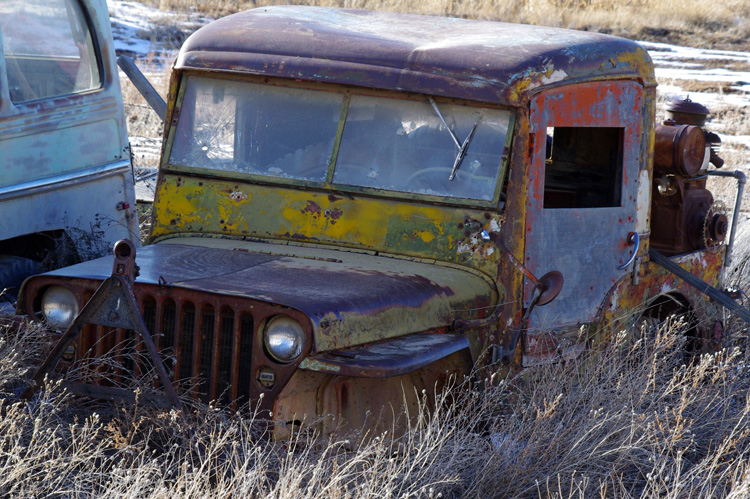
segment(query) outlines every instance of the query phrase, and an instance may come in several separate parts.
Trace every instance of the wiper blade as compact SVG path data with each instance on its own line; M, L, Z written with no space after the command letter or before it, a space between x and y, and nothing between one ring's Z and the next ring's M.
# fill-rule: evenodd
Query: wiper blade
M450 134L458 150L458 152L453 165L449 179L451 181L455 180L456 173L462 162L469 144L482 116L478 117L467 137L461 145L458 138L452 129L448 125L434 100L431 96L427 96L427 99L433 108L443 124Z
M457 148L460 150L462 146L460 144L458 138L453 131L448 125L434 100L431 96L427 96L427 99L446 128L452 137Z
M451 173L449 177L449 181L454 181L456 173L459 167L465 156L469 144L478 125L480 120L478 118L463 143L460 147L453 166Z

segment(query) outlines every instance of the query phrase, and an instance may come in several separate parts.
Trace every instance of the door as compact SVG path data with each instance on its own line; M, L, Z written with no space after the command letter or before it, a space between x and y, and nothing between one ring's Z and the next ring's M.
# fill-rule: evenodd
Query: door
M621 268L629 259L634 248L628 241L629 232L636 232L637 193L640 159L642 86L630 81L587 83L556 88L539 94L532 99L530 116L533 139L527 201L525 264L537 278L552 270L559 270L564 276L564 285L558 297L547 305L535 308L530 318L530 329L542 329L591 321L613 284L628 273L633 267ZM533 294L533 283L526 281L524 301L527 307Z

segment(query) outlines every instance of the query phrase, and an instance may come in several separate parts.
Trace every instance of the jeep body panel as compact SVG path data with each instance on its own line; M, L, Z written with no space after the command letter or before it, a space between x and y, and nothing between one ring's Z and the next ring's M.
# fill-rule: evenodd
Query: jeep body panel
M46 3L34 2L30 5L11 2L4 3L0 31L4 44L0 56L0 209L0 240L13 240L13 244L0 244L0 253L18 254L34 234L65 238L74 244L80 258L91 258L109 252L114 242L125 237L138 241L138 224L135 209L134 182L121 93L106 0L66 0ZM41 256L31 253L18 255L36 259Z
M139 285L158 285L233 298L241 297L299 310L312 324L314 336L313 352L323 352L423 331L449 328L456 318L471 319L496 301L492 282L475 272L400 259L306 247L201 238L181 238L143 247L137 254L141 272L136 281ZM111 258L105 257L50 272L44 275L103 281L111 272Z

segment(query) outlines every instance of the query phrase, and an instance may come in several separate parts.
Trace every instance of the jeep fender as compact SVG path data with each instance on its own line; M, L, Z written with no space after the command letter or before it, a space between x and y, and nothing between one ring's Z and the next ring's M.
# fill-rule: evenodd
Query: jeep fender
M303 423L316 425L323 434L343 434L351 431L374 432L399 430L408 427L408 421L418 416L420 403L426 403L430 408L435 402L435 397L446 384L461 382L471 371L473 365L468 340L463 335L421 333L373 344L311 356L304 360L274 403L274 438L286 438L295 426Z

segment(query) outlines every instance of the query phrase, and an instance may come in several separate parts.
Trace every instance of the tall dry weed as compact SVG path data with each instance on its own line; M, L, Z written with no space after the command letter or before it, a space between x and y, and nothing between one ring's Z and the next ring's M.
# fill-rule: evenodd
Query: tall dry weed
M405 435L389 432L366 439L323 438L309 425L284 442L273 442L264 437L265 426L251 410L232 414L193 403L187 414L74 400L53 383L28 403L15 399L12 391L2 390L0 430L0 494L17 496L104 497L313 497L741 497L750 492L748 416L750 412L750 377L746 355L734 347L684 364L682 323L673 321L633 343L624 331L608 347L571 362L525 371L521 377L487 380L455 387L438 397L434 407L421 407ZM26 339L36 335L30 330L0 343L0 367L33 363L26 355ZM6 374L20 381L22 372Z
M685 43L692 46L729 46L746 43L747 36L750 32L750 4L743 0L730 0L720 3L691 0L511 0L500 2L489 0L425 0L420 3L402 0L267 0L230 2L226 0L152 0L148 2L162 9L184 12L200 12L217 18L235 12L265 5L297 4L394 11L557 26L566 28L595 30L633 38L662 39L666 37L674 41L686 42L692 39L694 43Z

